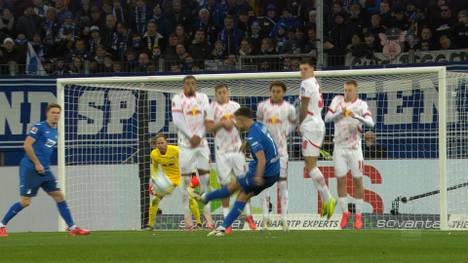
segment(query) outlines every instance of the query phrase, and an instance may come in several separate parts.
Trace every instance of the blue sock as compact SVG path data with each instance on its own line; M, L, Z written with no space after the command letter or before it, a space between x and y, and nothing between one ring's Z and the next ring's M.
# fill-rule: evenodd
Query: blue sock
M226 186L217 190L210 192L205 195L205 203L207 203L213 200L218 199L222 199L226 197L229 197L231 194L228 190Z
M71 213L66 202L67 201L63 201L59 203L57 203L57 205L58 209L61 216L69 227L75 226L72 218Z
M225 219L222 226L226 228L230 226L234 221L242 212L243 211L246 204L245 202L237 201L236 201L233 206L233 207Z
M3 219L2 218L2 223L3 225L7 225L9 221L21 211L24 207L18 202L17 202L13 204L5 215Z

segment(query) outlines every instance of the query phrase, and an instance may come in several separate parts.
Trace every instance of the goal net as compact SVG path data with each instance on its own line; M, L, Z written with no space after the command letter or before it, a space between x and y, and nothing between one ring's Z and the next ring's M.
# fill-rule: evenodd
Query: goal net
M467 167L468 149L467 123L468 77L462 73L447 72L441 67L333 71L317 71L316 76L321 86L326 109L335 95L342 94L344 80L355 79L359 85L359 97L367 101L376 124L374 128L364 130L366 141L363 137L365 204L363 212L364 229L425 229L468 228L462 224L468 220L468 171ZM171 97L182 90L182 76L76 78L58 79L58 98L65 110L59 126L59 176L69 204L76 221L84 227L94 230L124 230L139 229L147 223L149 201L148 184L150 176L150 138L160 132L166 133L170 143L176 144L176 131L171 118ZM331 220L319 218L320 198L310 178L304 175L301 153L301 138L296 132L289 136L289 223L291 229L337 229L342 211L338 205ZM199 92L207 93L212 100L216 84L225 83L230 87L232 99L255 110L259 102L269 97L269 84L274 80L284 81L288 89L286 99L297 106L300 80L298 72L283 73L263 73L209 74L197 75ZM156 229L184 229L181 189L176 189L171 196L165 197L161 202L156 221ZM335 175L332 160L333 142L333 125L327 124L322 158L319 164L333 195L337 196ZM258 225L262 221L260 200L257 196L252 202L254 217ZM270 190L273 219L279 210L276 185ZM213 202L210 209L218 222L222 219L220 203ZM348 174L348 187L350 210L354 209L352 178ZM241 219L235 222L234 228L248 228ZM217 188L216 173L212 170L212 187ZM208 136L214 164L213 137Z

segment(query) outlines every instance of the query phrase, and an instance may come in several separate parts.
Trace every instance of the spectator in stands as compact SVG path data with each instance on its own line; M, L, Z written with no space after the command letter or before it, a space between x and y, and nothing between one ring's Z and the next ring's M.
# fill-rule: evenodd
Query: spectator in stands
M138 61L137 68L138 72L146 72L151 63L148 54L144 52L141 52L138 57Z
M385 147L376 143L376 138L375 134L371 131L367 131L364 136L365 140L364 151L364 158L367 159L382 159L386 158L386 151Z
M112 5L112 13L115 17L117 21L118 22L123 23L127 23L128 13L126 9L122 6L121 0L113 0Z
M138 64L138 60L137 60L135 51L131 49L130 49L126 51L125 62L125 66L124 68L126 72L134 72L137 70Z
M457 17L458 18L458 22L454 28L454 38L457 48L468 48L468 11L466 10L460 10Z
M89 27L91 24L91 5L89 1L83 1L83 2L78 10L74 13L80 28L89 28Z
M118 73L122 72L123 68L122 64L119 62L114 62L112 65L112 72L114 73Z
M350 42L352 34L352 31L349 25L349 24L346 23L345 19L345 15L341 13L339 13L335 15L334 22L335 22L330 34L331 40L336 48L337 48L335 54L336 55L344 55L346 51L346 48Z
M113 71L113 66L112 68L113 61L112 57L110 55L106 55L104 58L103 64L102 65L102 69L98 72L108 73L112 73Z
M62 58L58 58L53 62L55 62L54 66L55 65L53 74L56 75L60 76L65 74L66 72L66 68L64 62Z
M146 31L146 27L147 21L151 14L151 11L147 6L144 0L136 0L135 5L131 11L130 18L133 32L135 32L141 35L143 35Z
M272 38L276 45L276 51L278 54L282 54L286 53L285 46L287 39L288 41L287 33L287 29L286 24L282 23L278 23L277 26L276 28L275 26L276 32L274 30L272 33L271 39Z
M190 54L191 54L194 61L194 66L196 66L201 69L205 68L204 67L204 59L208 57L209 57L211 51L211 47L206 41L205 36L205 32L201 29L195 32L194 40L192 42L188 49Z
M376 14L375 14L371 16L371 22L370 27L366 30L370 32L375 36L377 36L381 33L384 33L385 31L384 27L381 24L381 19L380 15Z
M95 54L96 50L97 47L102 45L103 43L101 39L100 30L98 26L91 26L90 29L90 37L88 47L89 47L89 51L91 54Z
M227 16L224 20L224 29L220 31L219 36L218 34L218 39L223 42L225 51L227 55L233 54L237 54L238 52L239 47L243 34L241 31L234 27L234 20L232 16Z
M316 55L316 45L317 41L316 36L316 32L315 28L309 28L307 31L307 36L305 44L304 43L303 53L306 53L312 55Z
M270 36L274 26L276 25L277 19L277 9L275 5L273 4L269 4L266 9L266 16L262 17L264 18L260 20L261 32L261 34L263 38Z
M239 55L242 56L250 56L252 53L252 49L248 40L249 39L243 39L241 42L240 46Z
M83 74L85 73L84 66L84 62L81 56L76 56L74 57L73 58L72 63L70 67L67 71L68 74Z
M99 28L103 28L105 24L105 17L103 16L100 8L96 6L92 6L91 8L91 12L90 17L91 19L89 23L92 26L96 26Z
M79 37L80 31L78 27L73 20L73 18L71 15L67 15L64 17L64 21L63 23L59 29L58 34L58 40L62 41L69 40L74 40Z
M226 15L227 9L225 5L221 3L216 0L207 0L207 3L205 8L208 10L211 15L212 22L215 26L215 27L219 29L223 27L224 19Z
M170 33L172 33L168 31L169 26L168 22L166 18L163 14L163 12L160 4L156 4L153 8L153 14L150 19L150 20L154 21L157 25L157 30L163 37L167 38Z
M349 13L350 13L349 20L351 27L354 33L361 33L366 24L364 21L364 17L361 12L361 7L359 4L355 3L356 4L351 5Z
M28 6L25 10L23 16L19 17L19 18L16 25L16 32L20 32L25 34L27 38L27 39L32 40L33 35L34 33L39 31L41 23L41 18L35 14L33 6Z
M161 51L164 50L164 38L161 34L157 32L158 27L155 21L151 20L147 23L147 31L144 35L142 39L143 44L144 46L143 51L148 54L150 55L150 59L157 59L161 55Z
M251 29L251 34L249 38L249 40L252 50L252 54L257 54L260 52L260 48L262 40L261 27L258 21L254 21L252 24Z
M174 32L177 37L178 41L178 44L181 44L185 46L189 45L191 41L191 32L187 33L186 33L183 25L182 24L178 24L175 28L175 30Z
M369 51L364 43L362 43L361 36L358 34L353 34L351 38L351 43L348 45L346 49L348 54L349 53L355 57L371 57L372 54Z
M100 33L102 40L103 44L107 47L111 46L112 42L112 38L116 28L116 23L117 21L115 17L111 14L107 14L105 17L105 25L102 29L101 27Z
M36 15L41 18L44 18L46 15L47 10L49 7L48 5L44 4L44 1L42 0L33 0L33 8Z
M378 53L382 52L382 47L374 34L370 32L366 32L364 36L364 39L366 47L371 53ZM371 54L370 54L371 56L373 55Z
M9 37L4 39L3 43L3 47L0 51L0 61L4 63L9 65L9 67L4 70L3 74L8 74L13 75L17 73L18 73L18 64L23 64L25 63L26 55L24 51L15 47L15 42L11 37L10 39Z
M186 71L189 70L189 64L190 60L188 60L189 56L191 58L190 54L186 51L185 46L181 44L177 44L176 48L176 52L177 58L176 63L178 64L182 71ZM192 61L194 60L192 59L191 59ZM190 67L191 69L191 64Z
M393 19L391 13L391 9L390 2L387 0L383 0L380 4L380 14L379 14L381 18L381 25L386 29L390 27L391 27L392 21Z
M189 29L191 28L192 18L190 14L190 12L185 9L183 9L182 5L181 0L173 0L172 2L172 6L171 10L167 10L166 15L166 19L167 17L169 27L168 31L170 32L174 32L175 28L175 26L180 24L182 25L184 29Z
M419 38L419 44L418 44L414 47L417 49L426 50L434 50L436 47L435 42L433 38L431 28L427 26L426 26L422 28ZM423 47L424 45L424 49Z
M442 50L456 49L456 48L452 43L452 42L451 38L447 35L442 35L439 40L439 49Z
M239 15L237 20L237 24L236 28L240 30L243 34L242 38L248 38L251 34L251 26L252 20L250 16L249 18L248 11L246 8L244 8L239 11Z
M85 40L83 39L78 39L75 41L74 48L66 56L64 60L65 64L66 62L67 64L72 62L74 57L78 56L84 61L88 61L91 59L91 55L88 51L88 49L86 46Z
M226 58L225 57L225 53L224 44L222 41L218 40L219 41L216 41L213 49L210 56L210 59L218 60Z
M98 70L102 68L102 66L104 63L104 59L108 54L105 49L102 45L100 45L96 47L95 57L94 55L93 62L95 63Z
M393 9L392 14L392 18L393 18L389 26L391 28L398 28L402 30L406 30L409 28L410 24L406 17L404 13L404 9L400 6L398 5Z
M258 59L258 62L259 70L263 71L267 71L274 70L279 66L278 64L278 60L272 56L277 54L275 50L275 47L272 39L270 38L263 38L260 51L260 55L268 56L269 57L265 58Z
M15 18L10 10L11 9L6 8L1 12L0 21L0 38L4 39L3 38L3 36L10 36L14 33Z
M45 49L41 39L39 32L35 32L33 36L32 41L29 41L34 50L41 61L44 61L44 53Z
M198 19L199 20L194 23L194 29L193 31L200 29L204 31L205 33L206 39L210 45L213 45L214 43L217 39L218 34L218 30L214 22L210 22L210 12L205 8L204 8L199 11Z
M437 18L434 24L435 31L436 31L438 36L447 35L451 33L452 28L455 24L455 20L452 16L452 12L451 8L447 5L443 5L441 6L440 7L440 14Z
M46 14L46 18L44 22L42 22L41 28L41 32L43 32L43 36L44 36L43 40L45 47L45 52L51 56L55 55L56 41L57 39L58 41L58 33L60 28L60 24L56 21L56 9L52 7L48 8Z
M61 0L55 0L55 7L57 11L57 20L60 24L64 23L65 19L68 17L72 17L73 15L71 11L69 10L67 5L66 4L67 2L68 5L69 1Z

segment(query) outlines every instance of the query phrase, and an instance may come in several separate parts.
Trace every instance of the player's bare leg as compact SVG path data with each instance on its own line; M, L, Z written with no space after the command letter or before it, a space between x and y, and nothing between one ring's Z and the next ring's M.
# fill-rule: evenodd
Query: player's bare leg
M209 171L203 170L198 170L200 179L200 183L201 191L202 193L206 193L210 192L211 188L210 181L210 176ZM203 214L207 223L207 228L210 230L214 229L213 220L212 220L210 203L206 203L208 204L205 204Z
M317 157L309 156L305 156L305 170L312 179L323 200L322 203L321 217L326 216L330 219L333 214L334 210L334 206L336 205L336 200L332 197L327 185L326 184L324 177L322 173L317 166Z
M346 179L347 181L346 175L342 175L344 176L338 176L337 179L338 200L340 206L342 210L342 216L340 224L340 226L343 230L347 225L348 220L350 216L350 212L348 211L347 190L347 184Z
M361 177L355 178L353 176L353 186L355 190L356 208L354 223L354 227L358 230L362 228L362 214L363 198L364 192L362 175Z
M248 224L250 229L252 230L256 230L257 228L255 221L253 220L252 211L250 200L247 202L244 209L245 213L245 220Z
M279 178L278 183L279 192L281 205L281 216L282 222L281 220L283 231L289 231L289 228L288 223L286 218L288 211L288 194L287 177L284 176Z
M56 203L58 209L61 216L67 224L68 226L68 231L69 235L73 236L82 235L86 235L90 234L90 230L82 229L74 224L72 218L71 213L65 200L64 197L63 193L60 191L52 191L54 192L49 192L48 195L52 197Z
M182 204L184 211L184 218L185 226L186 230L190 231L194 229L195 227L193 224L192 215L190 207L190 201L189 190L194 190L190 187L191 183L191 174L182 174Z

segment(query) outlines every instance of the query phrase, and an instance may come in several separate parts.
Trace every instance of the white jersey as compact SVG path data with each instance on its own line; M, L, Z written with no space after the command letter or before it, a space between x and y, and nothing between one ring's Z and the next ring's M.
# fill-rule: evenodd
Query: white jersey
M279 104L273 103L268 99L258 104L257 111L257 120L263 122L267 127L269 132L277 145L278 151L281 156L288 156L287 142L288 136L291 131L294 127L294 124L296 120L296 110L289 102L285 101Z
M172 100L172 112L178 112L183 113L185 121L185 125L192 134L200 136L202 138L200 146L204 146L207 145L205 125L204 123L208 108L209 108L209 100L207 95L203 93L196 92L194 96L188 97L182 92L174 96ZM184 147L191 148L190 138L188 138L180 131L178 131L178 145Z
M324 130L325 128L321 113L323 108L323 100L319 84L315 77L311 77L301 82L300 91L300 98L308 98L309 100L307 107L307 114L305 118L301 124L301 132L306 132L309 130Z
M241 145L241 141L239 132L235 126L229 131L222 127L216 132L214 137L215 143L215 148L217 153L226 152L239 152ZM212 121L218 123L224 120L229 120L233 119L234 112L241 107L238 103L230 100L230 101L222 105L215 101L212 102L209 109L208 108L207 121Z
M352 149L361 149L361 143L362 123L358 120L354 118L344 116L334 122L334 139L335 147L338 147ZM344 97L345 96L339 95L334 97L328 110L332 113L346 109L347 111L351 111L356 115L360 116L364 118L367 116L371 116L371 112L369 111L367 103L363 100L357 99L353 102L345 102Z

